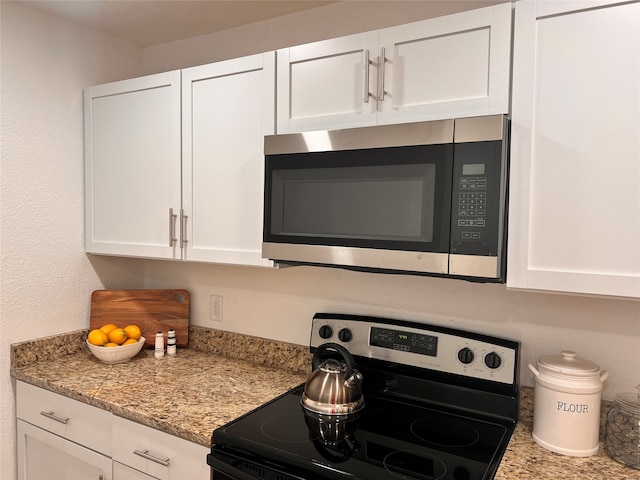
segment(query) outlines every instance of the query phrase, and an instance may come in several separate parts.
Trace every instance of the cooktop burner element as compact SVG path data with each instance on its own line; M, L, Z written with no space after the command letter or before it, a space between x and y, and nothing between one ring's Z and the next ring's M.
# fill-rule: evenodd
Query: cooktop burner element
M303 384L238 419L214 431L212 449L207 461L213 468L214 479L307 480L343 479L358 480L386 480L397 478L408 480L492 480L517 420L519 343L511 341L435 326L368 317L327 314L318 314L314 317L311 349L339 338L338 333L348 328L352 335L342 344L350 351L363 377L362 385L366 404L356 415L342 417L309 413L301 404ZM467 364L462 361L458 352L467 348L475 358Z
M411 426L411 431L420 439L426 442L437 446L450 447L464 447L474 445L479 439L479 432L474 428L461 420L439 417L428 417L416 421Z
M292 427L300 421L300 416L295 414L282 414L267 419L262 423L261 430L265 437L278 442L291 443L298 443L308 441L309 439L313 440L320 437L320 435L314 435L309 438L301 438L297 429L287 427Z

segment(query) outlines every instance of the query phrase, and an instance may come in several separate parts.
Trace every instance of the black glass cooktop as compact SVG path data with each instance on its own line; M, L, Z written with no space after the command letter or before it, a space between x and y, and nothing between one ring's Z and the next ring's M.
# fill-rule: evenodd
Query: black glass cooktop
M307 412L300 403L301 386L214 432L212 453L227 462L235 462L234 468L242 468L237 461L225 457L225 450L240 453L243 458L270 465L274 470L286 472L287 476L276 476L272 478L331 479L392 480L396 478L410 480L479 480L492 478L513 429L512 425L440 411L371 394L365 396L365 407L358 413L339 421Z

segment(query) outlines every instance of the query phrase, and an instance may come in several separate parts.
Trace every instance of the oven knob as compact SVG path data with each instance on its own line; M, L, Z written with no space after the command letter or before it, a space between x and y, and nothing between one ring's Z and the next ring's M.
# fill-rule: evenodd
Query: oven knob
M495 352L489 352L484 358L484 362L487 367L491 369L496 369L500 367L502 361L500 356Z
M458 351L458 355L457 355L460 362L464 364L468 364L472 363L475 358L475 354L474 353L470 348L466 347L464 347Z
M353 335L350 329L344 328L338 332L338 337L340 341L345 342L349 342L353 337Z
M324 339L328 339L332 336L333 332L332 328L328 325L324 325L320 327L319 332L319 336Z

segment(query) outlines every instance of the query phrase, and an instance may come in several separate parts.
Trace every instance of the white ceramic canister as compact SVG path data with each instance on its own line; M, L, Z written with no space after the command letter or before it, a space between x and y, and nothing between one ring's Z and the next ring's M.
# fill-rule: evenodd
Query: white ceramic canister
M528 367L536 377L535 385L533 438L536 443L548 450L568 456L583 457L592 455L598 452L602 384L609 375L607 371L602 371L598 365L582 358L572 351L562 351L560 355L541 356L538 360L538 369L529 363Z

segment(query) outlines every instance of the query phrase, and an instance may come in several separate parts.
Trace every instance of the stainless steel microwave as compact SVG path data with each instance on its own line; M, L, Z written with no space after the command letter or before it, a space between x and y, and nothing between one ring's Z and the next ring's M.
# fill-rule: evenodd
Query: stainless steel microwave
M265 193L262 256L281 264L333 266L359 270L419 274L456 277L479 281L505 282L505 266L509 121L504 114L424 122L269 136L265 137Z

